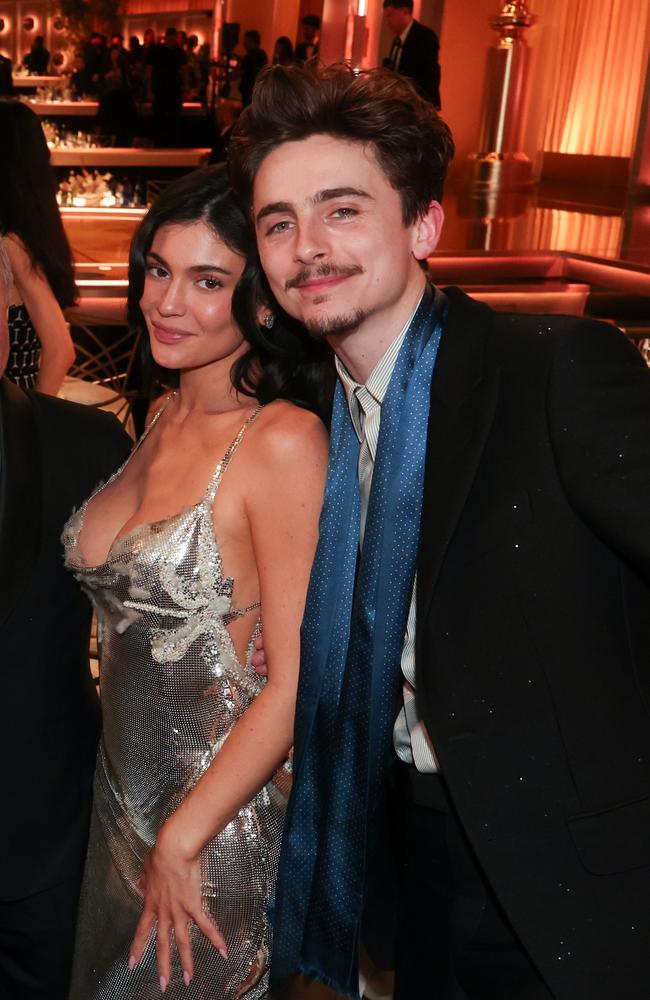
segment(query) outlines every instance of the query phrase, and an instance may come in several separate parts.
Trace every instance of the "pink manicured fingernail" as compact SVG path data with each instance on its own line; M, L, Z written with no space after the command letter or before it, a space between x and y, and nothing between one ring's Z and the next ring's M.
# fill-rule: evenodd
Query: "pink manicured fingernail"
M227 960L228 956L227 952L225 948L219 948L218 950L221 955L224 959L225 960Z
M165 993L167 986L167 980L164 976L160 976L160 987L161 993Z
M131 972L133 970L136 964L136 960L134 956L130 954L128 961L128 968Z
M191 982L191 978L192 978L188 972L184 970L183 975L183 979L186 986L187 987L189 986Z

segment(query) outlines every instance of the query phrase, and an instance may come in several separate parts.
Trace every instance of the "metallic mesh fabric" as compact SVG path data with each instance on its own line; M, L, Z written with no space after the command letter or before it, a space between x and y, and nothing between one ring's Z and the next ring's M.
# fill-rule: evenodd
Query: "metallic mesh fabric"
M264 684L250 665L251 644L245 664L238 661L227 627L232 618L258 608L232 609L233 579L224 577L211 511L224 472L256 410L218 467L206 494L198 504L160 522L142 525L115 541L103 565L85 566L78 545L87 503L70 518L63 535L67 563L92 599L98 618L103 729L95 779L93 820L80 908L71 1000L146 1000L161 997L153 938L138 968L128 971L129 946L143 905L136 885L146 856L160 828L212 762L229 733ZM286 801L275 782L269 782L201 852L203 904L226 937L229 956L225 961L196 927L191 928L195 971L190 988L184 985L176 951L166 997L220 1000L242 996L252 1000L266 996L269 941L267 910L273 891ZM248 977L250 988L241 990Z

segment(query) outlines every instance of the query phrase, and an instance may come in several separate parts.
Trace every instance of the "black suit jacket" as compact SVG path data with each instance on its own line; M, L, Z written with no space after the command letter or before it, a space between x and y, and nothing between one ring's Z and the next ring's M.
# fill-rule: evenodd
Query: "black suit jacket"
M562 1000L645 1000L650 989L647 955L650 928L650 375L639 354L619 332L606 325L567 317L500 315L449 289L450 310L433 378L417 598L417 697L462 825L507 915L553 993Z
M87 661L91 608L72 575L64 568L60 536L65 520L101 480L106 478L127 455L131 441L112 415L36 393L25 393L4 378L0 385L0 766L3 800L3 820L0 826L0 900L29 895L75 874L84 857L96 742L99 730L99 704Z
M420 93L431 102L437 109L441 108L440 97L440 66L438 61L439 47L439 41L437 35L428 27L414 20L403 46L401 58L399 64L399 73L411 79Z
M11 60L1 55L0 56L0 96L4 97L13 95L14 91L12 73L12 64Z

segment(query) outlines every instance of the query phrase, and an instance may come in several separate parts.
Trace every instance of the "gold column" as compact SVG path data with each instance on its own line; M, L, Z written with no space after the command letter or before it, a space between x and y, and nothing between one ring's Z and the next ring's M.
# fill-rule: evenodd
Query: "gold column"
M520 148L527 106L527 73L530 56L530 49L524 38L524 33L536 19L528 10L526 0L511 0L504 3L500 12L489 20L490 26L498 32L498 41L488 51L485 81L485 99L479 151L468 158L468 173L475 186L482 189L527 187L532 183L532 163Z

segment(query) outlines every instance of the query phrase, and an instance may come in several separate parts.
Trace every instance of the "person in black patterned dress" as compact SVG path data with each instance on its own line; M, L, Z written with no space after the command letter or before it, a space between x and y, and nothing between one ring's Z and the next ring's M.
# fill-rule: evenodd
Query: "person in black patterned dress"
M91 617L90 604L63 566L58 538L71 509L114 471L130 451L131 441L113 414L17 387L2 375L10 352L7 326L6 291L11 278L5 255L0 247L0 564L0 770L4 800L4 821L0 826L0 997L15 1000L67 1000L79 893L88 834L93 768L100 723L97 694L88 663Z
M24 104L17 101L0 102L0 133L3 138L3 149L0 161L0 244L9 263L11 278L8 290L10 349L7 377L24 388L35 388L42 392L56 394L74 358L74 349L63 310L74 303L76 296L71 252L63 228L55 196L55 178L49 162L49 152L38 117Z

